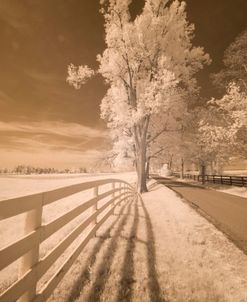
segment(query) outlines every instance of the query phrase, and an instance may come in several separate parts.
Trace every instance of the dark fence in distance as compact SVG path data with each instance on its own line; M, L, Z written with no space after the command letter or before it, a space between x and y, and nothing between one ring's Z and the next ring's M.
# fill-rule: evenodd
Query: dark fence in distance
M218 175L205 175L205 182L219 184L226 185L230 185L243 187L247 187L247 176L238 176ZM191 180L202 182L203 178L202 179L202 175L184 174L184 178L189 179L193 179ZM176 172L175 172L171 174L176 177L180 177L180 173Z

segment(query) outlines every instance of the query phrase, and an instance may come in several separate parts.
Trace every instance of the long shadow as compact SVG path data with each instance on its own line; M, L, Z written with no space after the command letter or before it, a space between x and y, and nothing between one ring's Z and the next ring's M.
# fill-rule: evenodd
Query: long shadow
M147 256L148 279L149 295L150 301L155 302L165 302L167 301L163 296L159 283L156 270L156 257L155 242L155 238L152 225L151 219L142 199L141 197L140 199L141 203L145 216L146 225L147 233L147 244L146 248Z
M154 177L154 178L159 184L163 184L169 187L186 187L193 188L206 189L206 188L199 184L192 184L184 182L176 181L172 180L168 178L160 177Z
M137 228L138 228L139 218L139 214L137 200L136 198L135 202L133 223L131 228L126 247L124 259L121 271L121 279L120 279L118 292L115 300L116 302L123 301L132 301L133 291L133 284L135 281L133 277L134 275L134 252L136 244Z
M159 183L157 182L154 183L148 186L148 191L150 191L155 188L156 188Z
M159 188L163 186L163 184L158 182L156 182L153 184L148 186L148 192L155 191Z
M76 300L80 295L80 294L84 287L90 280L90 269L94 264L96 260L96 257L106 239L110 238L110 233L111 231L123 216L124 215L128 215L123 213L125 212L124 211L129 204L130 207L129 202L123 206L118 214L114 214L114 216L118 216L117 217L114 221L101 236L98 237L99 239L97 243L95 245L90 255L86 261L86 265L84 270L81 273L77 280L74 284L70 292L70 294L67 300L67 302L71 302Z
M118 242L120 238L120 234L127 222L128 216L130 214L131 208L131 201L128 206L127 212L119 224L114 234L111 238L110 244L109 244L98 269L96 275L96 279L89 293L88 297L85 301L92 302L97 302L101 301L101 295L104 290L107 281L109 277L113 258L117 248Z

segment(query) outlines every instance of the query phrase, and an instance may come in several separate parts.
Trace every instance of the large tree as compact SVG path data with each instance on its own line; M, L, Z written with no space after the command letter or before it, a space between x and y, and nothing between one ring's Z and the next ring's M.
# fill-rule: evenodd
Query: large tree
M186 92L191 93L196 93L196 81L194 77L195 73L211 60L201 47L194 47L192 43L194 26L188 23L185 10L185 2L175 1L168 5L169 0L146 0L142 13L133 19L130 14L129 7L131 0L110 0L102 2L102 11L105 21L105 38L106 48L102 55L98 55L99 69L95 72L86 66L76 67L70 64L68 82L77 88L95 73L100 73L108 84L109 88L101 104L101 117L108 121L108 126L113 132L117 129L128 134L128 138L132 139L132 150L134 155L138 179L137 184L139 192L147 191L146 179L147 148L149 127L153 116L161 111L166 115L172 105L175 109L178 97Z

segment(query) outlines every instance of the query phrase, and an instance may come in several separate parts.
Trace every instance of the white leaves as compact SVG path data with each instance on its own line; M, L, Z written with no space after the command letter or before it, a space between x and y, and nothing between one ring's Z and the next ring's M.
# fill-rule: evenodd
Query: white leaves
M128 17L126 1L111 1L105 16L105 26L106 36L105 40L107 47L101 56L96 57L100 64L99 71L110 86L101 104L101 117L108 121L108 125L115 134L116 129L131 129L136 126L142 132L145 117L155 116L155 121L159 123L162 128L165 122L170 127L176 128L186 113L186 103L179 100L184 97L184 86L192 92L196 85L194 74L209 62L209 56L205 54L202 48L194 47L191 42L193 36L194 26L187 23L185 9L185 3L177 1L166 7L166 1L160 0L146 0L143 12L132 22ZM119 143L119 135L115 142Z
M212 99L208 102L209 108L208 106L209 115L201 121L199 130L200 134L200 140L207 150L219 154L220 150L224 150L225 155L229 149L231 154L237 150L246 150L247 123L247 96L246 92L242 91L236 83L233 82L228 85L226 94L220 99Z
M105 40L106 48L102 54L97 56L99 67L97 72L101 74L109 86L107 93L101 104L101 117L107 121L112 131L116 134L116 129L134 134L132 130L138 128L135 137L145 138L149 124L144 121L154 121L150 117L155 116L161 126L169 121L169 125L175 125L180 122L186 111L186 102L178 101L185 96L185 90L194 91L196 84L195 73L202 68L204 64L209 63L209 57L204 53L203 49L192 45L194 26L189 24L186 18L185 3L177 0L168 5L169 0L146 0L143 12L132 21L130 16L129 7L131 0L111 0L107 1L101 0L101 4L105 7L102 11L105 21ZM88 66L75 67L72 63L68 68L68 76L67 81L77 89L95 74ZM119 133L115 141L119 143ZM126 135L120 138L126 141ZM137 148L138 142L133 142Z
M84 66L79 66L77 67L72 64L71 63L68 67L68 76L66 80L70 85L74 86L75 89L80 89L81 85L85 84L88 79L92 77L95 73L95 72L86 65Z
M137 90L138 104L137 109L142 108L144 114L151 114L158 113L162 107L164 107L171 101L171 97L178 83L173 73L166 69L162 69L162 65L158 72L153 76L151 81L148 79L144 79L137 82Z
M157 15L159 14L161 10L165 8L165 7L168 2L168 0L147 0L145 4L145 9L152 12L153 13Z
M227 93L220 99L219 100L215 100L215 103L218 107L218 109L223 111L228 117L229 121L231 124L235 124L235 128L237 125L239 128L247 125L247 96L246 92L242 91L241 91L240 87L235 83L233 82L228 85L227 89Z

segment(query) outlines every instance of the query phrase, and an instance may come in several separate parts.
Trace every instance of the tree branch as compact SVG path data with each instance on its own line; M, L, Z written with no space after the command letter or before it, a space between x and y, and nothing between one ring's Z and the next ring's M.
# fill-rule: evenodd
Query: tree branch
M148 157L151 158L156 158L158 154L159 155L161 153L165 150L165 147L162 147L161 149L157 151L153 154Z

